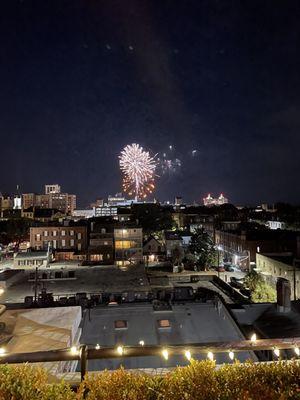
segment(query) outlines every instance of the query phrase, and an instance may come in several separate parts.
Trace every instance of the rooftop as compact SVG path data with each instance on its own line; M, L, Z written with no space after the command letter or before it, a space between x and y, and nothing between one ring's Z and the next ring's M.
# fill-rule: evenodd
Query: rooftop
M48 256L48 252L46 251L31 251L29 252L21 252L17 253L14 257L16 259L23 259L34 258L32 259L41 258L47 258Z
M164 345L228 341L244 339L241 333L223 305L216 308L212 303L187 303L172 305L172 310L154 311L152 305L148 304L136 305L127 305L96 308L90 311L90 317L86 311L83 320L81 342L91 345L109 346L126 345L138 345L141 340L147 345ZM148 357L131 357L127 358L94 360L89 361L89 370L117 369L122 364L126 369L147 368L166 368L189 364L182 357L176 356L172 357L167 361L155 356ZM254 357L250 352L240 352L238 358L242 361ZM229 356L221 353L216 356L217 363L225 362ZM117 329L115 325L116 321L125 321L125 327ZM166 327L159 327L159 319L164 321L160 324ZM200 356L195 358L201 359L206 357Z

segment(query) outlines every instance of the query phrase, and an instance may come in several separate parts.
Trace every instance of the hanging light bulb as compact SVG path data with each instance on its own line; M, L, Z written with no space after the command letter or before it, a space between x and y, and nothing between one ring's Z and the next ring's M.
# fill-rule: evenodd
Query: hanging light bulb
M295 347L294 350L297 356L299 356L300 355L300 351L299 347Z
M168 360L169 356L168 350L166 349L165 348L162 352L162 356L163 356L165 360Z
M229 353L229 358L232 360L234 360L234 353L235 352L231 351Z
M117 351L119 355L123 355L124 350L123 347L124 346L118 346L117 349Z
M70 349L71 354L73 355L77 355L79 352L78 348L76 346L72 346Z
M100 349L100 345L98 344L96 344L95 349L98 350Z
M250 339L252 343L253 342L256 342L257 338L257 337L256 333L253 333Z
M207 356L209 360L213 361L214 357L213 353L212 352L208 352Z
M6 355L4 354L6 353L4 348L2 346L0 349L0 356Z
M191 354L190 350L186 350L184 354L185 354L185 356L189 362L191 359Z
M140 346L144 346L145 344L144 340L140 340L139 343Z
M273 350L275 355L278 357L280 356L280 350L278 348L274 348L274 350Z

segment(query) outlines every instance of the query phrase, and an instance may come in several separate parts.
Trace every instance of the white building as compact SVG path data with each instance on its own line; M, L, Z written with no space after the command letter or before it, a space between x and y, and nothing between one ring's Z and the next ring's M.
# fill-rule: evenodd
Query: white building
M73 217L80 219L85 219L94 217L96 215L95 212L95 207L92 209L75 209L72 214Z
M49 263L51 259L52 255L47 251L35 251L33 252L22 252L15 254L13 262L13 267L16 269L35 269L36 267L41 268L45 268L49 267Z
M95 207L95 216L97 217L108 216L117 217L118 209L118 207L108 206L104 206L102 207Z
M266 226L273 230L282 229L286 228L285 227L285 226L284 222L273 220L269 220L271 221L267 221Z
M56 193L56 194L61 193L61 189L60 185L56 184L52 184L50 185L45 185L45 194Z

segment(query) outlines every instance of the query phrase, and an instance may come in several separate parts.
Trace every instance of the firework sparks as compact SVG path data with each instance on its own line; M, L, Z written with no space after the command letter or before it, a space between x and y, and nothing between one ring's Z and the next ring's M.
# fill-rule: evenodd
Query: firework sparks
M148 194L152 193L154 189L154 181L156 165L155 157L150 156L149 152L144 151L142 147L135 143L126 146L121 152L119 159L120 168L123 174L123 190L130 195L134 195L136 200L146 198Z

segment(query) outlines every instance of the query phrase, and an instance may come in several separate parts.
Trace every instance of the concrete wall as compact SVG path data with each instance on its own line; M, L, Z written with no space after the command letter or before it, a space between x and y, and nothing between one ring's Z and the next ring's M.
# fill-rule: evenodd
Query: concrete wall
M300 270L298 269L294 270L293 265L288 265L281 261L276 260L270 256L264 255L260 253L256 253L256 263L257 271L261 273L264 276L265 280L269 283L276 289L276 283L278 278L284 278L290 281L291 287L291 300L294 300L294 291L296 291L296 298L299 299L300 295ZM294 285L294 274L296 279L296 285Z

